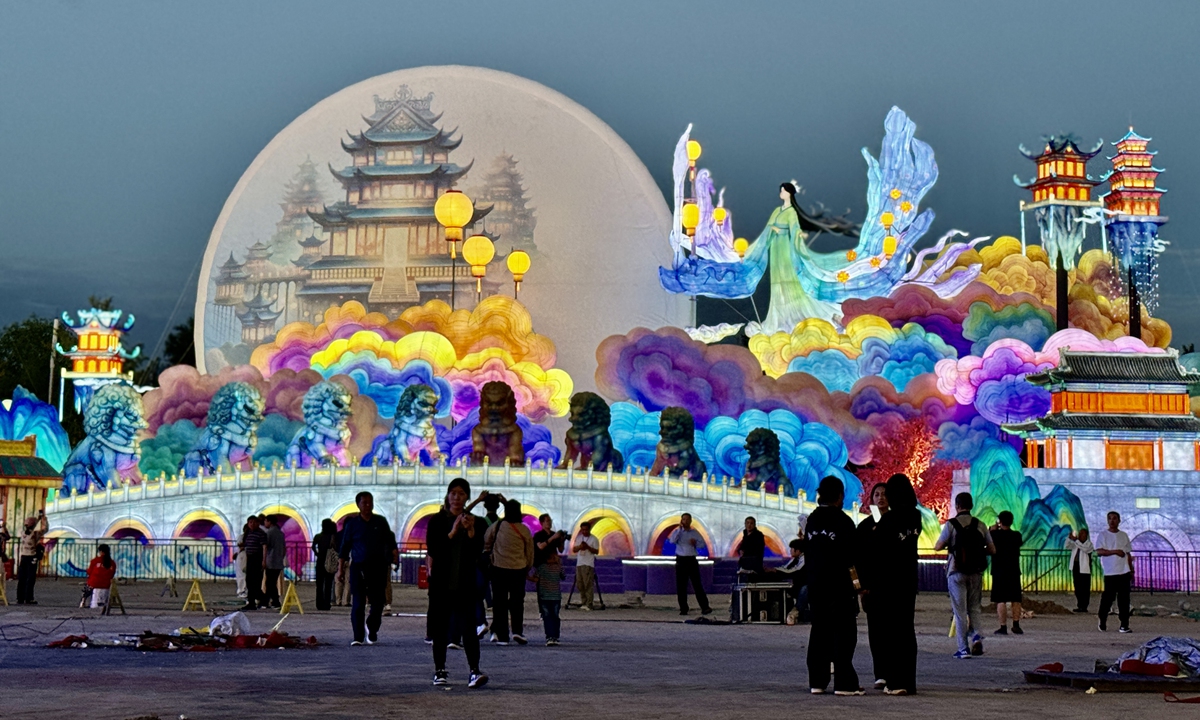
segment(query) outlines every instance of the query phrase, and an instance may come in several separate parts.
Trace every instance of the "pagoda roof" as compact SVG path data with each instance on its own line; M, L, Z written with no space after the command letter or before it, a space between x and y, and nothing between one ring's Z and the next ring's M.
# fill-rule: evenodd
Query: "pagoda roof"
M1027 375L1026 380L1032 384L1043 385L1068 382L1091 383L1178 384L1190 385L1200 382L1200 372L1185 369L1179 364L1177 353L1104 352L1078 352L1061 348L1059 366L1042 372Z
M1133 126L1130 126L1128 132L1118 140L1110 144L1115 146L1125 141L1132 140L1143 141L1148 142L1152 140L1152 138L1140 136L1134 131Z
M247 253L248 259L265 259L269 257L271 253L270 247L260 241L258 241L248 248Z
M0 486L17 484L39 486L44 483L51 488L60 485L62 481L62 474L54 469L45 459L34 456L0 455ZM18 483L7 482L13 480Z
M462 167L452 163L436 163L438 164L380 165L352 166L337 170L330 166L330 172L342 183L355 179L373 179L419 177L457 179L470 170L473 164Z
M278 318L282 313L282 311L276 311L263 308L255 308L237 314L238 319L244 323L248 321L272 322Z
M1200 433L1200 419L1192 415L1114 414L1072 413L1066 412L1046 416L1030 422L1003 426L1006 431L1021 434L1042 431L1123 431Z
M1106 181L1115 174L1120 173L1128 173L1132 174L1139 173L1162 173L1166 170L1152 166L1150 167L1130 167L1114 168L1107 171L1099 178L1101 182Z
M414 219L422 219L435 218L433 206L381 207L362 208L343 203L338 203L332 206L326 206L322 212L309 211L309 216L318 223L324 225L343 224L361 220Z
M297 241L301 246L306 248L313 247L319 247L326 241L313 235L311 235L303 239Z
M242 263L239 263L235 260L233 252L231 250L228 260L224 262L221 266L222 269L230 268L230 269L242 267Z
M1036 160L1050 156L1069 153L1080 157L1085 160L1092 158L1099 153L1103 145L1103 139L1099 140L1093 150L1087 151L1080 149L1073 137L1069 135L1056 135L1044 137L1045 143L1042 151L1037 153L1031 153L1023 145L1019 145L1019 153L1032 160Z

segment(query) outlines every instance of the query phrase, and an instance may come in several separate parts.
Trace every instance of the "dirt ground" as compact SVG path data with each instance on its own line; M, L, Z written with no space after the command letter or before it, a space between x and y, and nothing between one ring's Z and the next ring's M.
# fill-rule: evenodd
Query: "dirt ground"
M312 583L299 586L306 613L291 615L281 628L295 635L314 635L325 644L313 650L225 651L210 653L152 653L126 649L47 649L44 644L67 634L110 635L205 625L214 612L231 612L238 604L229 582L202 585L210 613L180 612L187 586L179 586L180 597L160 597L161 584L142 583L120 588L129 614L98 618L95 611L78 609L79 582L42 580L37 587L39 605L0 607L0 718L239 718L576 717L580 718L783 717L812 713L885 718L924 715L931 718L1089 717L1196 717L1189 705L1165 704L1160 694L1096 694L1026 685L1020 671L1058 660L1070 670L1091 670L1098 658L1110 662L1122 652L1158 635L1196 636L1196 622L1169 614L1191 598L1173 595L1135 596L1134 606L1158 607L1158 617L1134 617L1132 635L1097 632L1095 616L1045 615L1024 620L1025 636L987 637L984 657L955 661L947 598L922 594L917 605L919 694L900 699L872 691L865 697L810 696L804 663L808 626L683 624L670 596L608 597L610 609L588 613L565 609L561 647L547 647L532 597L526 604L528 647L484 645L482 664L492 681L484 690L466 690L466 664L461 652L450 651L451 687L437 690L431 686L432 659L424 638L425 593L414 588L396 586L392 616L385 617L379 645L352 648L347 608L318 613L312 606ZM873 679L862 617L855 664L865 686ZM281 618L272 611L249 614L255 631L266 631ZM1068 598L1041 594L1036 599L1068 604ZM728 604L714 597L717 618Z

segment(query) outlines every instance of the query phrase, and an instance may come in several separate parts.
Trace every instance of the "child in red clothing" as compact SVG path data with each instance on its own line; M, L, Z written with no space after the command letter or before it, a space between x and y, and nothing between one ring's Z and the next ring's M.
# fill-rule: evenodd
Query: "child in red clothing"
M90 563L87 572L87 585L92 590L91 603L92 608L103 607L107 605L112 581L116 572L116 563L111 559L110 548L107 544L100 544L97 548L97 554Z

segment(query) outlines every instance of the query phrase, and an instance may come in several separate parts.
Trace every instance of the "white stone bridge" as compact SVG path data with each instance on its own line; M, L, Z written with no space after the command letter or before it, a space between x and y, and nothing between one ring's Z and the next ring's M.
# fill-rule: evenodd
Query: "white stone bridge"
M591 520L607 554L631 555L659 554L664 537L677 525L680 514L688 511L705 537L711 556L727 556L735 547L745 516L754 515L774 552L785 555L787 542L797 532L797 515L810 513L814 505L793 498L710 482L671 480L642 474L530 468L444 467L359 467L328 469L260 469L195 478L166 478L57 498L46 506L52 536L86 538L142 536L149 540L197 536L196 529L219 527L225 538L236 537L247 515L264 513L285 515L293 519L306 538L311 538L324 518L338 519L355 511L354 495L363 489L374 494L376 512L387 517L401 541L419 542L424 536L424 518L437 511L449 480L461 475L469 480L474 495L484 488L521 501L526 514L551 513L557 526L575 532L583 520Z

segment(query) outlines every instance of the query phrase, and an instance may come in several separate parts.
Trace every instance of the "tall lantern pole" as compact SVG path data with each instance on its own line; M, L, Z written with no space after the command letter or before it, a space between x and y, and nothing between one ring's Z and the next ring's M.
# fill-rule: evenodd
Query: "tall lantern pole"
M434 211L437 221L443 226L452 261L451 268L451 309L455 308L457 254L455 243L463 239L463 228L471 223L474 215L473 201L461 191L450 189L444 192L435 204Z
M486 266L495 257L495 248L491 239L483 235L473 235L464 242L463 249L464 260L471 266L471 274L476 278L477 286L477 304L482 298L482 280L486 274Z

